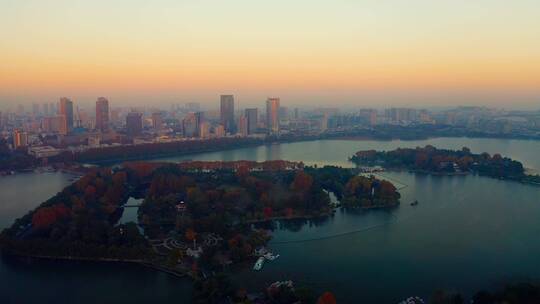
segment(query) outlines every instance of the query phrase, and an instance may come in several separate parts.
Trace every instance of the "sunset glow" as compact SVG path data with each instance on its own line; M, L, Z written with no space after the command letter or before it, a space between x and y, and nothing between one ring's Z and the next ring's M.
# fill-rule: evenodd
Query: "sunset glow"
M156 101L197 99L209 103L222 93L234 93L246 102L261 103L266 96L277 95L298 104L323 103L331 98L345 104L370 104L376 99L395 104L406 103L412 98L429 105L439 105L447 101L499 105L514 101L525 106L538 105L540 95L540 5L538 1L521 0L512 2L496 0L460 1L395 0L391 1L200 1L72 1L0 1L0 103L32 102L66 95L82 101L105 95L118 102L144 103L149 97Z

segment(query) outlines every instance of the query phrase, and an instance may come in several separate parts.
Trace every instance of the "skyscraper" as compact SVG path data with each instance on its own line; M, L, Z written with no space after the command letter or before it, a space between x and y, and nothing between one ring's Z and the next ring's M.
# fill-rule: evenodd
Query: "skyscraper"
M224 127L226 132L234 133L235 129L234 114L234 95L221 95L220 102L220 113L221 123Z
M268 133L272 134L276 134L279 133L279 117L280 99L278 98L268 98L266 102L266 121L267 125Z
M104 133L108 131L109 123L109 103L107 99L103 97L99 97L96 102L96 122L95 129L100 131Z
M248 130L248 121L246 117L247 116L241 115L238 120L238 133L242 136L247 136L249 135Z
M201 112L196 112L198 113L189 112L182 121L182 123L183 133L185 137L195 137L200 136L200 126L203 121L203 113Z
M249 134L253 134L256 132L258 123L258 109L256 108L249 108L245 110L245 116L247 120L247 132L249 136Z
M205 123L204 114L204 112L196 112L195 115L196 134L198 136L202 135L201 134L201 125Z
M208 122L203 122L199 123L199 133L198 135L199 137L204 139L209 138L210 134L210 126Z
M73 115L73 102L69 99L65 97L62 97L59 102L58 107L58 114L63 117L62 118L62 122L60 128L60 133L64 135L66 135L70 133L73 129L74 116Z
M141 134L142 132L142 113L136 112L131 112L127 114L126 121L126 130L128 135L131 136L136 136Z
M23 147L26 147L28 144L28 134L19 130L15 130L13 134L13 147L16 149Z

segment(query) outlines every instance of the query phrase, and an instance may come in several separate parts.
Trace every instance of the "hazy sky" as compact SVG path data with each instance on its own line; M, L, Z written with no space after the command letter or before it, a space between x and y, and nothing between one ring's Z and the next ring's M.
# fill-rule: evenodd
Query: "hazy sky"
M27 103L56 100L61 96L68 96L81 103L94 101L97 96L107 96L113 104L151 104L194 101L216 104L220 94L232 93L245 105L262 103L266 96L281 96L283 104L300 105L334 104L365 105L428 105L489 104L497 106L540 106L540 1L533 0L214 0L0 0L0 104Z

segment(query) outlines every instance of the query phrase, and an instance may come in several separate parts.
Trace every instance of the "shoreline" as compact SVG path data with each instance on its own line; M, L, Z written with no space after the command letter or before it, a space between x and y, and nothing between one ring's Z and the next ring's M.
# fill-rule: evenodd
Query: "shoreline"
M125 157L117 157L113 159L104 160L86 161L78 162L82 165L86 164L93 165L108 165L128 161L148 161L157 160L162 158L177 157L201 154L204 153L210 153L257 147L294 143L309 142L321 140L369 141L379 141L383 142L400 141L417 141L441 138L451 138L490 139L536 141L540 141L540 138L525 138L481 136L432 136L413 138L402 138L398 137L392 138L383 138L375 136L362 136L340 135L320 135L303 138L289 138L270 140L264 140L259 143L252 143L235 147L234 146L218 149L209 148L198 151L160 153L142 157L137 156Z
M327 212L317 215L299 215L290 217L286 216L282 216L274 217L266 219L258 219L248 220L244 222L247 224L253 224L270 222L274 221L289 220L307 220L321 218L329 217L335 214L336 210L335 208Z
M412 141L427 140L439 138L460 138L483 139L517 140L530 141L540 141L540 138L534 137L483 135L478 136L470 135L445 135L425 136L413 138L391 137L390 138L377 136L363 135L358 135L323 134L319 135L292 138L268 139L263 139L258 142L243 143L238 146L232 145L229 147L216 149L210 148L202 149L195 151L179 151L160 153L147 156L142 155L134 156L120 156L104 160L100 159L87 161L74 161L80 165L94 165L98 166L115 164L120 162L131 161L150 161L162 158L195 155L205 153L209 153L256 147L279 144L307 142L321 140L336 140L359 141L380 141L384 142L397 141ZM34 170L47 167L38 165L29 168L16 170L5 170L5 172L13 171L22 173L29 170ZM155 143L155 145L160 145L160 143Z
M384 169L387 172L407 172L413 174L417 174L435 176L468 176L470 175L484 177L497 180L504 181L510 181L519 183L525 185L540 186L540 182L536 182L527 180L525 179L529 177L534 177L535 175L526 174L524 179L500 178L495 177L487 175L482 175L475 172L435 172L422 170L418 170L406 168L401 168L389 167Z
M5 253L0 251L0 254L16 258L23 258L41 260L61 261L80 262L87 262L110 263L122 263L139 265L153 270L163 272L178 278L182 278L191 277L188 273L181 273L163 266L147 261L140 259L131 259L109 258L92 258L69 256L59 256L37 255L33 255L17 253Z

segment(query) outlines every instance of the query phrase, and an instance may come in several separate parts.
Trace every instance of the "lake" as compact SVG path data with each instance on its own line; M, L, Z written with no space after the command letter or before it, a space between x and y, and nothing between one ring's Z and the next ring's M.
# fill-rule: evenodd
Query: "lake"
M492 288L508 280L540 278L540 271L536 257L540 255L540 244L537 237L540 231L540 187L475 176L434 176L416 175L405 172L385 172L384 177L408 186L401 190L402 202L400 207L387 211L347 212L340 210L330 219L308 224L293 222L276 225L271 247L281 258L266 264L261 272L255 273L248 269L237 274L234 279L249 288L257 288L277 280L292 279L318 291L329 290L335 293L339 303L395 303L406 297L416 295L426 297L439 288L469 294L483 288ZM97 302L137 302L146 301L180 303L189 302L190 282L132 265L93 263L21 262L4 259L0 265L0 281L11 284L0 284L0 295L13 302ZM431 144L439 148L459 149L465 145L475 152L500 153L523 162L526 167L540 170L540 141L454 138L438 138L418 141L376 141L326 140L265 146L157 159L161 161L202 160L254 160L281 159L302 161L308 164L330 164L350 166L346 159L358 150L373 149L382 150ZM58 173L18 175L0 178L0 226L4 227L67 185L70 177ZM419 206L409 206L413 200L419 200Z

